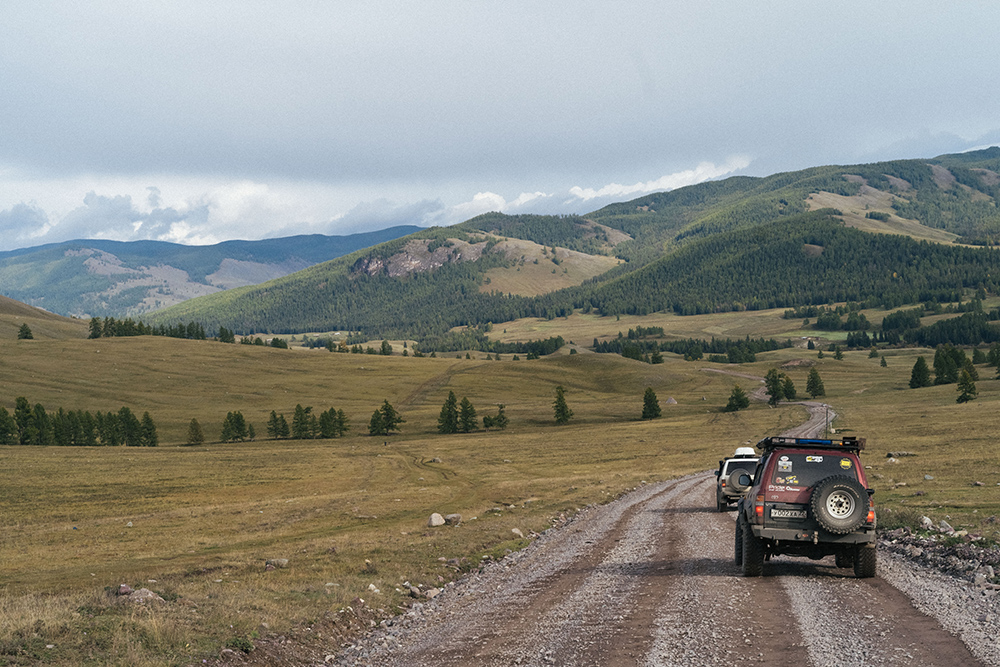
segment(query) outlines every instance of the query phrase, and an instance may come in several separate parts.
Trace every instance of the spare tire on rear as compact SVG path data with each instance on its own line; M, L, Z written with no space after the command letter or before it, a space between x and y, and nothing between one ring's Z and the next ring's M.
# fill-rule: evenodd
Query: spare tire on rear
M752 477L752 472L742 468L735 468L729 473L727 480L727 488L733 491L740 493L744 492L749 487L745 485L741 485L739 482L739 477L744 474L748 475Z
M866 489L855 479L844 475L836 475L827 478L816 485L811 498L810 505L814 518L821 527L831 533L838 534L845 534L853 531L860 527L864 521L868 510L868 498Z

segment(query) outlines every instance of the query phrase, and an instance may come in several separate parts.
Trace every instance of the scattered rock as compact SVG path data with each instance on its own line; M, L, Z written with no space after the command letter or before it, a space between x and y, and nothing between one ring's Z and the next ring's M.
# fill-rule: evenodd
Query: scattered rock
M278 558L276 559L270 559L266 560L265 565L265 569L267 569L267 566L271 566L272 569L277 568L288 568L289 560L285 558Z
M428 527L438 527L446 524L446 522L443 516L438 513L432 513L429 518L427 524Z
M517 528L514 528L510 530L513 534L519 538L523 539L524 535L521 530Z
M928 474L925 474L924 476L924 480L926 481L930 481L934 480L934 477Z
M950 534L955 532L954 528L944 520L941 520L938 525L938 530L941 532L948 533Z
M886 463L891 464L898 464L899 462L896 458L892 457L891 457L887 459Z
M462 515L458 513L453 513L444 516L444 522L449 525L459 525L462 521Z
M983 482L979 481L974 481L972 484L972 486L979 487L985 486Z
M422 594L428 599L432 599L438 596L442 591L437 588L431 588L426 591Z
M127 596L129 602L140 604L153 603L165 603L165 600L157 594L146 588L142 588L132 592L132 593Z
M911 452L903 451L897 451L893 452L889 452L886 454L886 458L899 458L911 456L916 456L916 454Z
M117 593L120 596L125 595L129 595L134 592L132 588L127 584L124 583L119 586Z
M677 401L672 397L668 397L668 399L664 402L668 405L676 405Z
M921 520L921 527L926 530L933 529L934 525L933 521L927 516L922 516L920 522Z
M435 457L431 459L430 458L429 463L441 463L442 461L439 457Z

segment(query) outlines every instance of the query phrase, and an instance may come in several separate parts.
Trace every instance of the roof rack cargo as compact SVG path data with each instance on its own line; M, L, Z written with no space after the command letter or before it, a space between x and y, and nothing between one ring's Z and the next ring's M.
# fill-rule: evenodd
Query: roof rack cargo
M841 440L810 438L799 438L779 436L769 436L757 442L757 448L766 451L781 447L790 447L795 446L822 449L833 449L859 451L865 448L866 438L845 437Z

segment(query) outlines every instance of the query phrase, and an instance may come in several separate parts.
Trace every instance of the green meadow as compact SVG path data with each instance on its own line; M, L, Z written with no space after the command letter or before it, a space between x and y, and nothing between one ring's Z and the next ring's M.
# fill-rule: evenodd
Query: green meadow
M158 428L159 448L0 448L0 665L57 664L185 665L280 635L331 651L352 632L402 608L410 599L401 584L440 586L489 557L499 557L587 505L608 501L639 484L710 469L737 446L789 428L805 419L804 407L755 405L738 413L722 413L735 381L752 390L754 381L703 370L713 368L760 376L796 359L816 362L840 433L867 437L865 458L883 522L907 521L926 514L997 540L1000 509L1000 457L995 438L1000 391L995 369L980 365L979 399L957 405L955 384L910 391L908 383L914 360L930 350L886 350L887 368L863 351L846 352L843 361L799 347L758 355L757 363L734 366L685 361L669 353L664 364L650 365L611 355L561 353L537 360L488 360L481 353L416 357L340 354L149 337L84 340L55 329L51 337L0 341L1 402L10 412L18 395L54 410L150 412ZM612 327L664 325L669 335L686 336L709 330L782 338L802 325L772 312L748 314L615 322ZM297 405L345 410L350 428L346 437L328 440L268 440L264 426L272 409L290 419ZM471 400L481 418L506 405L507 430L438 435L437 418L449 391ZM406 420L397 435L367 436L369 417L387 399ZM256 429L255 442L217 443L226 412L239 410ZM123 604L112 593L122 582L161 594L167 603L141 607ZM554 425L552 402L560 384L575 415L566 426ZM652 386L664 410L661 419L640 421L644 388ZM554 332L585 346L599 330L584 320L577 332ZM463 514L459 526L426 527L431 512ZM192 418L203 426L206 445L184 445ZM808 366L785 369L804 397ZM496 325L494 334L512 336L521 324ZM288 559L288 566L265 572L267 559ZM895 450L913 454L890 464L885 455Z

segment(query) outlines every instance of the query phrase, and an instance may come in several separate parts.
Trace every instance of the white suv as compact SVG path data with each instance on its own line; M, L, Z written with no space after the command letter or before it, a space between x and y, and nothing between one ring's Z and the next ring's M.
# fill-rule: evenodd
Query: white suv
M716 472L717 480L717 508L720 513L729 510L730 504L737 501L747 487L740 485L738 481L741 473L746 473L752 481L759 458L752 447L738 447L734 453L733 457L719 461L719 468Z

